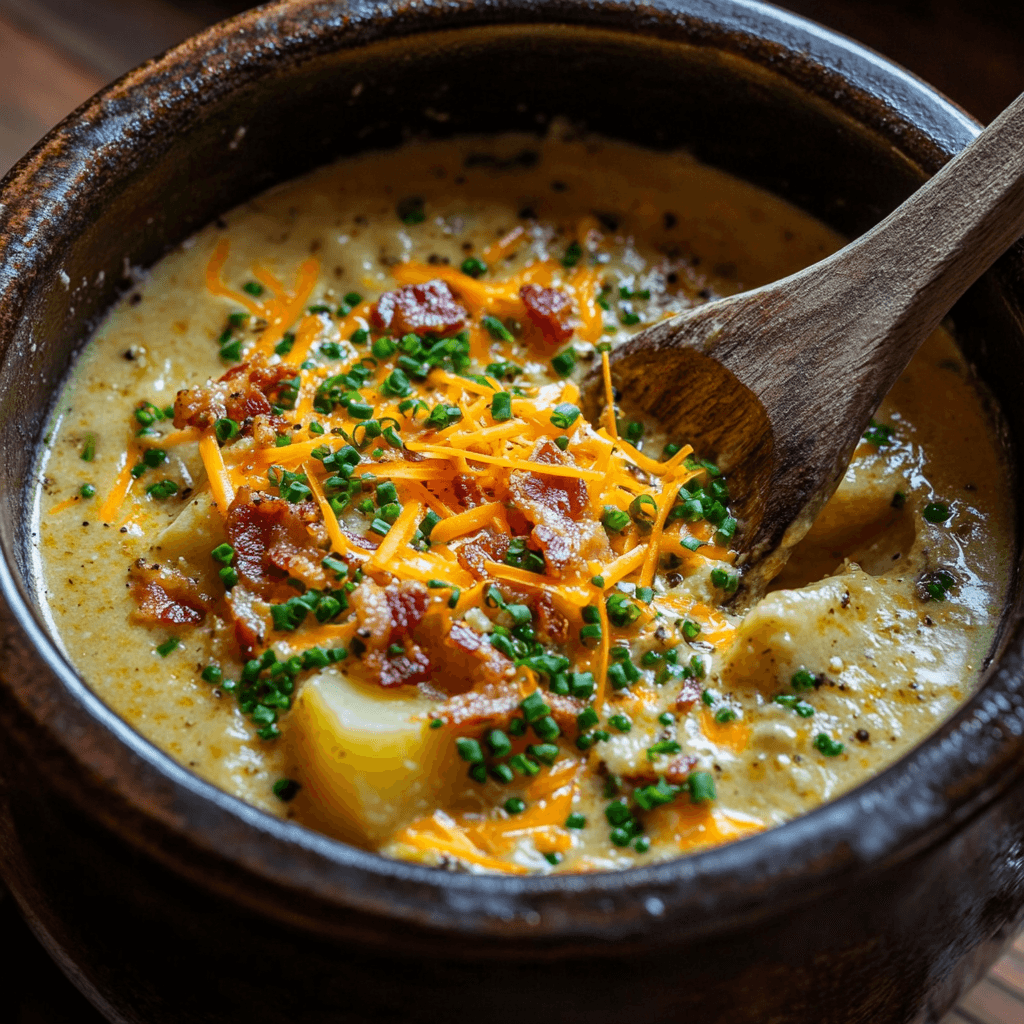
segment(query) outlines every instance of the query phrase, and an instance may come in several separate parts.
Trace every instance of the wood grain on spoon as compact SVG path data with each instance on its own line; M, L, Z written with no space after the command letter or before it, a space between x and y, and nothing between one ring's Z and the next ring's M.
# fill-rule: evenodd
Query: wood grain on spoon
M700 454L715 456L729 477L733 511L740 523L735 542L744 571L739 596L744 601L760 595L838 485L871 415L927 337L969 286L1024 232L1024 99L1022 95L965 149L876 227L820 263L770 285L701 306L652 325L610 354L613 378L626 406L657 418L672 438L692 443ZM584 382L585 411L595 419L603 397L599 372Z

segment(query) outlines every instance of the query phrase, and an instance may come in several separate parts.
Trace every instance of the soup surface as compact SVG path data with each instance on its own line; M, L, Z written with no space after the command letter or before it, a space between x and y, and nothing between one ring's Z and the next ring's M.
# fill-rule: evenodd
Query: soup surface
M592 424L579 411L579 382L614 345L661 316L786 275L836 249L842 240L797 209L680 154L662 154L556 131L546 141L514 136L416 144L343 162L265 194L200 232L150 270L110 314L73 367L40 455L36 503L39 575L55 633L82 676L117 713L185 766L252 805L393 856L475 871L540 872L616 869L739 838L801 814L881 770L937 726L967 697L990 645L1007 584L1013 536L1009 488L987 412L960 351L942 330L929 340L880 408L841 485L769 594L743 616L726 607L737 581L727 473L617 405Z

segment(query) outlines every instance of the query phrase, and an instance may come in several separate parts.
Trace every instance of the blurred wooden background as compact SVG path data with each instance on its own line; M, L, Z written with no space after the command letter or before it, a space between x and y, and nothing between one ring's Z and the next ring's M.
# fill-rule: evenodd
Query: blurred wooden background
M46 131L108 81L213 22L252 6L244 0L0 0L0 176L8 170ZM781 5L859 40L899 62L934 85L984 123L989 121L1024 88L1024 0L789 0ZM103 1024L100 1018L55 968L17 916L12 900L0 891L0 948L8 950L0 976L6 981L0 1020L14 1024ZM1023 939L942 1024L1024 1024L1024 943Z

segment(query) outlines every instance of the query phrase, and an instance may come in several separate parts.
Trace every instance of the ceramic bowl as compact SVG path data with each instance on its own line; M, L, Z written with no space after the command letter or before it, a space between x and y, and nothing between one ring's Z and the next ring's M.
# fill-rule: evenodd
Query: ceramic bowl
M264 815L205 784L140 738L90 693L52 644L33 590L27 483L53 398L75 352L131 276L219 213L273 184L341 155L396 144L411 133L541 131L554 114L645 146L689 148L696 156L777 192L851 235L874 223L976 134L977 124L918 79L847 39L753 0L459 0L425 3L294 1L267 5L211 29L125 76L75 112L14 168L0 187L0 870L36 934L84 993L112 1020L137 1024L383 1022L559 1020L560 1024L620 1024L628 1020L796 1024L933 1021L978 977L1021 923L1024 904L1024 676L1017 574L983 687L948 724L892 768L827 806L772 832L675 861L619 873L523 878L450 873L384 859ZM1015 473L1024 425L1024 258L1017 247L980 281L952 314L961 344L1003 410L1008 459Z

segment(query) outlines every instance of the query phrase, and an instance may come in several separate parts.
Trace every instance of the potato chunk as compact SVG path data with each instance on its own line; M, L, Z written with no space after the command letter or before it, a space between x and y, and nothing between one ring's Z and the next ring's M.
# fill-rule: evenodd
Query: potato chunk
M351 678L333 669L326 669L305 684L288 722L287 735L304 789L296 811L312 825L349 842L366 847L380 846L398 827L445 804L464 775L465 765L458 759L453 738L447 729L430 729L434 702L410 686L389 690Z

